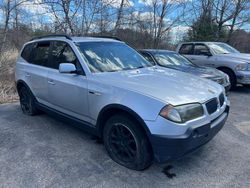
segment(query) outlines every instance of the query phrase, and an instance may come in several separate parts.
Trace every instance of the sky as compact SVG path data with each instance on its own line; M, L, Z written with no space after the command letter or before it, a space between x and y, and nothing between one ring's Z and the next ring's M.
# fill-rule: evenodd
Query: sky
M43 0L31 0L31 3L26 3L20 8L23 10L27 13L22 20L26 20L27 23L32 23L33 27L35 28L39 28L40 27L39 23L43 22L46 23L50 23L54 22L54 17L52 14L48 13L49 8L48 5L42 4L44 5L37 5ZM125 9L126 11L126 8L133 8L134 12L134 15L137 16L140 14L140 17L143 18L147 19L152 13L149 5L151 4L152 0L127 0L126 6ZM172 39L175 40L179 40L190 28L189 26L183 23L179 23L178 25L174 26L171 32ZM172 21L178 13L179 9L172 9L170 14L165 20L166 23ZM113 0L112 6L115 8L119 7L121 0ZM185 1L186 2L196 1L194 0L167 0L172 3L176 3ZM250 25L245 24L243 28L249 31L250 31ZM3 23L3 15L1 11L0 14L0 23ZM102 0L104 4L110 2L110 0ZM163 0L159 0L157 1L161 1ZM0 0L1 1L3 2L3 0ZM32 3L35 2L36 4Z

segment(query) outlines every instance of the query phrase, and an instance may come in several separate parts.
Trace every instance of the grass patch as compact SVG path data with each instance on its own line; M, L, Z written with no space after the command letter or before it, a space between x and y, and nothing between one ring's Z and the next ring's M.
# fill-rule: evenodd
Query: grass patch
M18 54L18 51L15 49L11 49L0 54L0 104L3 103L7 103L15 101L19 100L18 99L17 90L16 92L14 75L15 71L15 65Z

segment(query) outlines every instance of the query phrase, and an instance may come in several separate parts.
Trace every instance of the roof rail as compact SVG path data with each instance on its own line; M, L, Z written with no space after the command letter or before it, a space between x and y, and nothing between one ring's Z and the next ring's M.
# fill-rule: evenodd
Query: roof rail
M103 36L99 35L101 36L92 36L90 37L101 38L107 38L116 40L121 41L123 41L121 39L115 36Z
M69 36L65 34L52 34L50 35L46 35L32 38L30 41L38 39L46 38L55 37L64 37L70 40L71 40L73 39Z

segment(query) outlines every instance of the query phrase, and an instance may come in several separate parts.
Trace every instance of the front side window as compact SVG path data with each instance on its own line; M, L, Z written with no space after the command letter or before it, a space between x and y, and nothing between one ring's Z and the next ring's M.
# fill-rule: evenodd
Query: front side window
M196 66L193 64L188 60L184 57L176 53L167 53L161 52L163 53L154 53L154 56L159 65L164 66Z
M223 43L209 43L207 44L210 48L211 49L212 49L215 54L222 54L235 53L239 53L239 51L238 51L232 47L227 44Z
M58 69L60 63L71 63L77 66L77 58L70 46L65 42L60 41L57 41L53 42L51 53L51 60L49 66L51 68Z
M210 52L208 48L206 48L208 47L203 44L195 44L194 51L194 55L208 55Z
M49 56L50 42L46 41L42 42L40 42L36 43L32 52L32 53L33 59L32 57L31 63L38 65L45 66L47 66Z
M77 45L90 70L95 73L98 72L109 72L135 69L152 66L152 64L146 60L134 50L125 44L124 43L116 42L78 42Z
M192 53L193 48L193 44L183 44L180 49L179 52L181 54L188 55L192 55L193 51Z

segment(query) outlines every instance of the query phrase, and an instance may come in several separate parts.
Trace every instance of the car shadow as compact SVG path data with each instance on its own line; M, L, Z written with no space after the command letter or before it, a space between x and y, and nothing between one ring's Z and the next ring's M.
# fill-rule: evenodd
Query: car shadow
M250 87L242 86L236 86L238 87L234 90L229 92L236 93L240 93L245 94L243 93L247 94L250 93Z

